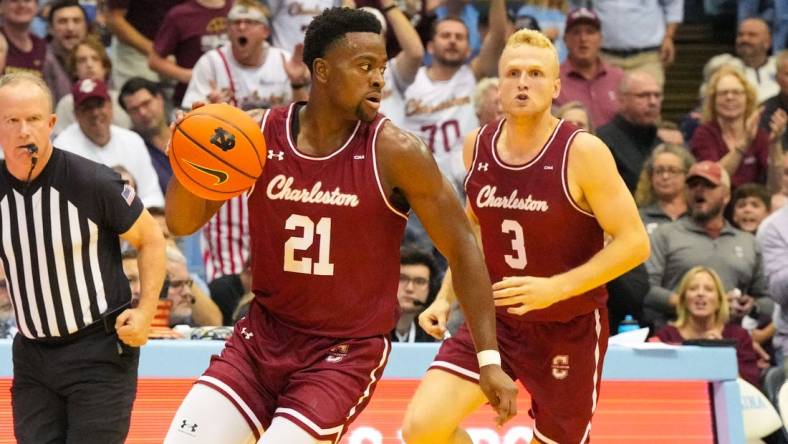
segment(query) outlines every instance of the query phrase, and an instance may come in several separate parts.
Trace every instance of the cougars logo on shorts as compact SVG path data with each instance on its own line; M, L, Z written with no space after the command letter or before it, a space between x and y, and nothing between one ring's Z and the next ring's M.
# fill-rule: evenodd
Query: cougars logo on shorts
M335 346L330 349L326 358L327 362L335 363L339 362L347 355L349 348L349 344L341 344Z
M552 360L552 375L555 379L560 380L567 379L570 367L569 364L569 355L555 355Z

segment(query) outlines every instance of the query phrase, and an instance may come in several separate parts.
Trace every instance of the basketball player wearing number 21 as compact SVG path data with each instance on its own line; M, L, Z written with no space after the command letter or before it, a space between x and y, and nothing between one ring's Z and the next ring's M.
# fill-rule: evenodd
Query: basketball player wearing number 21
M492 287L471 227L455 195L422 142L392 125L378 110L387 56L379 22L372 14L359 10L333 7L314 18L305 34L304 61L312 74L309 101L266 111L260 121L267 148L266 163L248 198L254 300L247 317L238 322L221 355L215 357L182 402L168 431L165 443L274 443L305 444L338 442L350 424L366 406L381 376L391 349L388 336L398 317L399 248L409 209L413 208L456 273L454 284L480 351L497 354ZM166 197L166 219L172 234L181 235L197 231L222 203L198 198L176 181L172 181ZM480 374L480 387L498 413L501 424L515 414L516 386L498 365L485 365Z
M534 421L534 443L585 443L589 438L591 419L597 403L608 330L605 283L646 260L649 252L648 240L634 202L617 171L609 149L596 137L550 115L552 101L560 92L558 55L549 40L538 31L522 30L510 36L499 62L499 90L505 118L480 128L467 137L464 149L469 218L477 225L494 292L502 366L512 378L519 378L531 395ZM470 437L458 426L464 417L485 402L478 384L479 372L468 327L464 326L451 338L444 342L407 411L403 433L407 443L471 443ZM436 301L420 315L420 323L425 330L439 338L443 333L453 288L446 281ZM603 248L604 232L613 240Z

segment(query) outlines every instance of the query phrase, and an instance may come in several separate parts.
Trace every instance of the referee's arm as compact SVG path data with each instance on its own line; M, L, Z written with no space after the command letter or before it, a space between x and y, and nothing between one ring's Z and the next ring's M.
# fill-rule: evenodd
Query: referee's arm
M124 343L130 346L141 346L147 342L150 325L154 316L157 303L166 272L165 240L159 226L147 210L143 209L140 215L128 231L119 236L133 246L139 253L137 258L140 278L140 299L138 307L128 309L119 315L115 325L118 336Z

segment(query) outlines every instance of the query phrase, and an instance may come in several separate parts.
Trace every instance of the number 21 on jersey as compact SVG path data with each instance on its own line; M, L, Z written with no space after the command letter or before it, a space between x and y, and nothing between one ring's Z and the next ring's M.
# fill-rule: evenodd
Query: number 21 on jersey
M334 274L334 264L330 263L331 219L326 217L320 218L316 225L308 216L293 214L286 221L285 229L289 231L303 230L302 235L290 237L285 243L284 254L284 271L306 274L329 276ZM313 262L313 258L307 257L295 259L295 251L304 251L310 248L314 242L315 232L319 239L317 262Z
M501 227L502 233L510 233L514 236L510 243L514 254L508 254L504 256L505 261L512 269L524 269L527 263L524 241L524 234L522 226L517 221L506 219L502 221Z

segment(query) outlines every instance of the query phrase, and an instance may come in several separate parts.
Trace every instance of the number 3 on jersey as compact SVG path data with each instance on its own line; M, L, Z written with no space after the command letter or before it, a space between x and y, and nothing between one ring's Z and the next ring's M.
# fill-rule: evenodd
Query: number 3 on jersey
M518 269L524 269L527 263L527 260L524 243L524 235L522 227L517 221L507 219L502 221L501 228L503 233L512 233L514 237L511 242L512 248L515 254L513 255L508 254L504 256L505 261L511 268Z
M306 274L322 275L327 276L333 275L334 265L329 262L331 230L331 219L326 217L321 218L316 225L308 216L293 214L287 219L285 228L289 231L302 229L303 233L300 237L296 236L291 237L285 242L284 257L284 271ZM300 259L295 259L295 251L305 251L313 245L315 231L319 237L318 261L313 263L313 259L308 257Z

